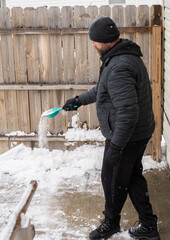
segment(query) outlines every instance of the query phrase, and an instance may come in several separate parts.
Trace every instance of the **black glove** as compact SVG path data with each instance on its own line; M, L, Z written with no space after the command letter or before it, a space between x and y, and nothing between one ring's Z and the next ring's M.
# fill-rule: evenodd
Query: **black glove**
M74 98L68 99L65 104L62 108L66 111L73 111L78 109L78 107L80 107L82 105L79 101L78 96L77 96Z
M121 148L117 146L110 142L110 145L107 151L106 152L105 156L105 160L108 161L108 162L111 166L119 164L119 160L120 161L123 149L124 148Z

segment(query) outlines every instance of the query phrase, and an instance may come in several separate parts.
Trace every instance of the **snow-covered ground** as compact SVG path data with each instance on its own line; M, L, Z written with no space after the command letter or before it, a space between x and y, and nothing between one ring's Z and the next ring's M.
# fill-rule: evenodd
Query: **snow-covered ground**
M4 229L10 216L20 200L27 186L32 179L38 181L38 188L33 199L30 207L28 213L34 224L37 232L42 233L35 236L35 240L51 240L76 239L83 240L88 239L88 234L92 226L93 219L89 220L90 222L86 219L82 228L76 230L71 228L61 207L63 203L55 201L55 196L62 196L67 193L72 192L72 189L79 193L84 193L88 195L92 190L95 195L102 195L100 180L100 172L104 147L96 143L96 145L84 145L72 151L62 151L61 149L50 151L44 148L35 148L34 150L21 144L17 146L5 153L0 155L0 210L0 232ZM75 128L68 131L64 136L69 140L79 140L84 139L102 140L100 130L90 130ZM165 156L162 161L159 163L152 160L151 156L145 156L143 159L144 172L150 169L162 169L167 167ZM123 231L122 233L110 239L129 239L127 232ZM73 238L62 238L65 232L72 234ZM162 150L164 156L165 148L165 144L162 140ZM76 215L72 214L72 220L76 221ZM81 208L75 211L81 212ZM54 208L55 204L58 208Z

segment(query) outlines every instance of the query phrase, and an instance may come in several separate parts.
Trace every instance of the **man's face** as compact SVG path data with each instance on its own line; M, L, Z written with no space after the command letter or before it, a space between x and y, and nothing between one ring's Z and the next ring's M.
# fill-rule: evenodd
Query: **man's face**
M112 47L110 47L110 43L103 43L92 41L92 46L95 47L101 57L102 56Z

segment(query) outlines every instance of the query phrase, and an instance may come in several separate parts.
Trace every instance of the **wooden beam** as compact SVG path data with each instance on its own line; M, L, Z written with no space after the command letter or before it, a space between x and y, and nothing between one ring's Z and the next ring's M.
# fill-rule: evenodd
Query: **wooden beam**
M27 35L31 34L38 34L36 35L43 34L56 34L54 35L61 34L86 34L89 32L89 28L81 28L77 27L77 28L72 27L66 28L31 28L19 27L17 28L12 28L8 29L0 28L0 34L23 34ZM121 27L119 28L121 33L126 33L143 32L151 32L152 30L152 28L148 26L142 27L135 26L133 27Z
M9 141L13 142L11 141L24 142L38 142L39 140L37 135L35 136L28 136L30 135L26 136L27 135L23 136L6 136L1 135L0 137L0 141ZM50 142L57 141L61 141L63 142L67 140L62 136L47 136L47 140Z
M92 88L97 85L91 84L81 84L77 85L75 84L59 85L55 84L56 85L46 84L13 84L0 84L0 90L73 90L87 90Z
M153 70L152 68L153 76L153 83L152 87L153 101L153 109L156 123L155 130L153 137L153 159L157 161L160 161L161 159L161 125L162 127L161 118L161 71L162 68L161 63L162 59L161 56L161 26L153 26L152 40L153 46L152 52L153 56L152 55L153 63Z
M21 225L21 214L23 213L25 214L29 206L33 196L36 190L38 185L37 181L32 180L30 183L30 184L27 188L23 196L23 202L21 202L19 206L21 208L17 209L20 211L17 213L17 217L15 225L13 229L13 234L10 239L11 240L15 239L14 238L13 236L15 235L15 230L16 232L17 227ZM25 200L24 198L25 196Z
M27 135L23 136L9 136L1 135L0 138L0 142L6 141L13 142L38 142L39 140L37 135L35 136L31 136ZM101 139L100 141L94 140L85 140L81 141L73 140L68 140L64 138L66 137L62 136L47 136L47 141L50 142L64 142L62 143L71 142L69 143L74 142L80 142L85 143L89 142L91 143L100 142L104 142L104 140L102 141Z
M15 210L11 216L6 227L4 231L3 238L2 240L14 240L17 232L18 227L20 227L21 223L21 214L23 213L25 214L28 208L34 194L36 190L38 185L36 181L32 180L26 190L22 197L21 201L20 202Z

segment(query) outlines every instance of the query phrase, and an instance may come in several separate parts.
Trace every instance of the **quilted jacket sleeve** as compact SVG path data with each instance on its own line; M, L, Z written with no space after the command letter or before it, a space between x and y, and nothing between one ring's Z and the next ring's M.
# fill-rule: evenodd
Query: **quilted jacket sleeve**
M86 105L96 102L97 88L97 86L94 87L88 91L84 93L79 96L79 100L82 105Z

